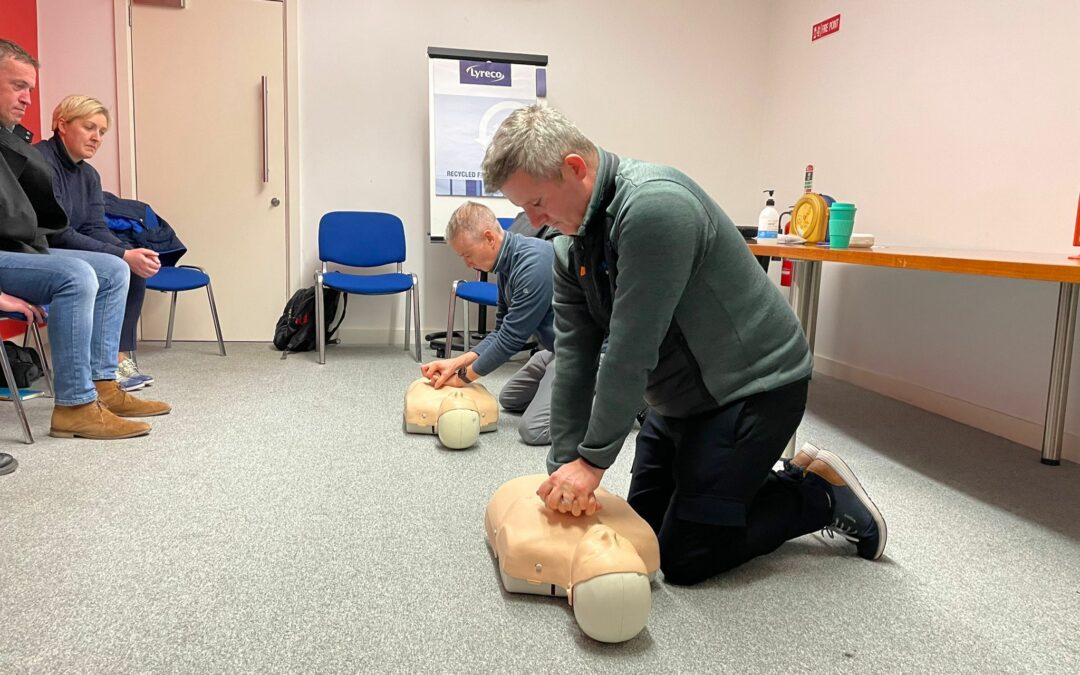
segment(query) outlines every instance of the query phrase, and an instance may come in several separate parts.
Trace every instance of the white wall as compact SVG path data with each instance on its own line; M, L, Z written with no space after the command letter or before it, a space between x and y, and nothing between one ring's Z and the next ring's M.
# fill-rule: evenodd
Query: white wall
M300 125L304 279L316 268L317 221L322 213L336 209L385 210L400 214L408 231L409 269L422 276L423 324L428 331L444 327L450 281L470 274L446 245L427 242L427 46L548 54L549 103L565 111L592 140L622 155L677 165L704 185L738 222L756 222L759 148L765 72L764 9L759 3L699 1L668 3L639 0L570 1L478 0L470 3L370 1L325 0L300 4ZM347 339L387 339L391 313L398 331L404 318L401 299L367 298L351 303L345 327Z
M769 7L769 91L764 110L763 181L783 188L777 205L789 205L801 194L803 166L815 164L815 189L858 205L855 230L874 233L880 243L1036 251L1069 251L1080 179L1080 58L1076 53L1080 6L1075 0L1043 0L1027 3L998 0L911 0L901 3L830 0L772 1ZM823 273L817 346L819 365L880 389L1029 444L1040 442L1058 289L1055 284L826 265ZM1072 458L1080 459L1076 435L1080 430L1080 377L1073 371L1067 427ZM840 12L841 32L810 43L811 25Z
M39 53L41 57L40 90L43 138L50 138L52 111L66 95L81 94L92 96L102 101L112 114L114 127L116 123L116 79L113 0L38 0ZM118 135L114 129L106 135L98 152L90 162L100 172L103 189L119 194L120 175L118 153Z

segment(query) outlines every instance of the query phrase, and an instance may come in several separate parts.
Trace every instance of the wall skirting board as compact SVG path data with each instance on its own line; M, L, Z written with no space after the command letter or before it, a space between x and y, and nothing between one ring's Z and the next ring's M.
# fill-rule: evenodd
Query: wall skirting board
M1007 439L1038 451L1041 447L1043 428L1041 423L1019 418L940 393L911 383L848 365L819 355L814 355L815 372L842 380L880 394L912 405L924 410ZM1065 433L1061 458L1076 463L1080 463L1080 437Z

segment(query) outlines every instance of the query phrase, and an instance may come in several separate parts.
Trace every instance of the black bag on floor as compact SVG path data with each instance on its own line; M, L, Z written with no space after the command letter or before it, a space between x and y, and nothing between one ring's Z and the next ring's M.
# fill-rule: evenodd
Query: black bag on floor
M43 371L41 357L35 349L22 347L10 341L5 341L3 345L7 355L16 384L16 388L24 388L29 387L31 383L43 376ZM0 386L11 388L5 377L2 369L0 369Z
M315 317L315 287L308 287L295 292L286 305L283 312L276 325L273 341L276 350L288 352L302 352L316 349L317 335ZM331 327L342 293L333 289L323 288L326 331L326 344L337 342L332 339L344 319L347 302L347 294L343 303L341 315L336 324Z

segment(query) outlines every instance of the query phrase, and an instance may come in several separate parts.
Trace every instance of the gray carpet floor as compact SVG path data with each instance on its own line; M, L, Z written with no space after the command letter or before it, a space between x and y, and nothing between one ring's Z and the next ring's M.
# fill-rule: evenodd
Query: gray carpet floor
M224 359L212 344L178 343L170 350L144 345L140 364L159 381L144 393L175 405L145 439L103 442L48 438L50 400L28 402L37 444L22 446L12 406L0 404L0 443L21 460L18 472L0 479L0 669L4 672L912 672L1077 672L1080 659L1080 465L1042 466L1036 452L826 377L815 377L801 435L847 459L884 514L891 532L884 559L875 563L859 559L849 544L810 534L719 578L688 589L655 582L649 626L636 639L619 645L600 645L582 635L565 600L505 594L483 536L483 510L492 492L508 478L542 471L546 450L519 443L514 416L502 415L498 430L467 451L441 450L436 438L402 433L402 395L419 369L406 353L393 347L333 347L323 368L309 354L280 358L264 344L231 344ZM626 495L633 437L604 482L611 491ZM514 369L508 365L484 381L494 393Z

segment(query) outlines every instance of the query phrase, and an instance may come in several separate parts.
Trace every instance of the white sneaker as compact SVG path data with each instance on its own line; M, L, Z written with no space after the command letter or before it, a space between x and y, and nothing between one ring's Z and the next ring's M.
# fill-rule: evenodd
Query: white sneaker
M133 383L138 382L142 386L153 384L154 378L148 374L141 373L132 359L128 358L123 360L118 364L117 371L117 381L131 380Z

